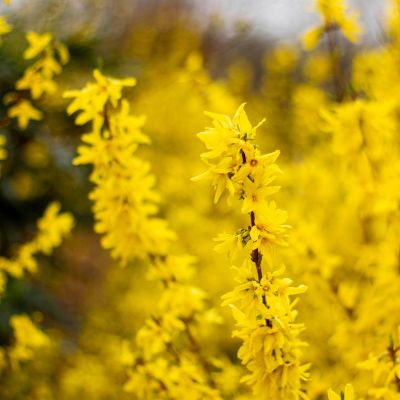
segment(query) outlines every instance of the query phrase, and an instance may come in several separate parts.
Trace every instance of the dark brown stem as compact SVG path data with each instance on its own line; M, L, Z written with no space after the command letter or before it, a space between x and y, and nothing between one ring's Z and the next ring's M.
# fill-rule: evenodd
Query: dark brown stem
M397 352L399 349L399 347L394 347L393 343L391 343L387 350L389 353L389 355L394 367L396 364L396 356ZM397 388L397 392L400 392L400 378L395 373L395 383Z
M255 264L259 283L261 283L262 277L263 277L261 264L262 262L262 254L259 250L258 248L257 248L252 251L251 255L251 259ZM250 214L251 224L252 227L256 225L255 216L255 214L253 210ZM268 307L265 294L263 294L262 297L262 301L265 307L268 308ZM270 319L266 319L266 323L268 327L272 328L272 322Z
M111 128L109 112L109 105L107 102L104 107L102 115L104 119L104 125L107 130L111 133Z
M332 73L333 77L333 82L335 91L336 101L340 103L343 99L344 95L344 88L342 72L340 64L340 60L337 53L338 46L337 41L335 37L336 31L335 27L327 27L326 30L328 47L331 64Z
M261 282L262 276L262 267L261 269L262 255L257 247L256 249L252 250L251 257L252 261L255 263L259 282ZM253 210L250 214L251 224L252 227L255 226L255 214Z
M262 254L259 250L258 248L257 248L252 251L251 255L251 259L255 264L257 272L257 276L260 284L263 276L261 262L262 264ZM256 224L255 215L254 211L251 211L250 216L251 227L254 227ZM268 307L265 294L263 294L262 297L262 301L265 307L268 308ZM246 162L246 156L243 150L241 149L242 160L245 165ZM272 322L271 320L267 318L266 321L266 325L271 328L272 328ZM250 175L249 178L250 180Z
M241 148L240 153L241 151L242 161L244 165L246 162L246 156L243 150Z

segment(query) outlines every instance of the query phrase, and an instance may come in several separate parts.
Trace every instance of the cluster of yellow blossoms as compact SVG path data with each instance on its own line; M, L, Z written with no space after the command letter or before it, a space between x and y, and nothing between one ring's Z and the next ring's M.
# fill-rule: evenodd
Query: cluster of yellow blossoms
M50 34L41 35L31 32L26 35L30 45L23 55L26 60L38 58L35 63L26 70L23 77L16 84L16 92L7 93L4 97L4 103L10 105L8 112L8 118L17 118L20 129L24 129L28 126L29 120L40 120L43 114L33 107L25 92L29 91L32 98L37 99L45 93L53 94L57 87L53 80L54 76L60 73L63 65L68 61L68 52L65 46L53 40ZM74 220L71 214L66 212L60 212L62 206L57 202L52 202L46 209L43 215L37 222L37 232L33 239L17 247L11 258L0 256L0 296L4 296L9 278L18 279L24 278L26 274L33 274L38 272L38 264L37 255L50 255L60 244L73 228ZM16 371L24 361L33 360L38 350L50 345L51 341L50 337L39 329L29 316L22 314L15 314L10 317L10 325L12 329L14 338L9 345L0 347L0 375L9 370ZM11 27L4 18L0 16L0 45L2 36L11 31ZM5 159L7 155L5 144L6 140L4 136L0 134L0 161ZM8 121L2 121L2 125L7 125ZM5 5L12 2L4 0Z
M5 148L6 139L5 138L3 135L0 135L0 161L4 160L7 156L7 150Z
M37 351L51 344L51 339L35 325L27 315L12 315L10 319L10 324L14 333L14 340L11 346L5 347L0 347L0 375L9 367L14 371L18 369L22 363L33 359Z
M0 16L0 46L1 44L2 36L3 36L11 32L12 31L12 27L3 16Z
M10 323L14 333L15 341L8 352L9 361L12 368L18 368L20 363L33 359L35 355L35 351L42 349L42 348L50 345L51 339L35 325L27 315L13 315L10 319Z
M135 85L135 79L118 80L106 77L98 69L94 73L95 82L87 84L83 89L65 92L65 97L74 99L67 109L69 114L79 111L76 124L91 122L92 130L81 138L85 144L79 147L75 164L91 164L93 168L90 179L95 186L89 197L94 202L93 209L96 221L95 230L103 235L102 244L123 265L131 263L137 258L145 258L150 264L148 278L161 284L163 289L156 312L145 321L144 325L136 334L137 350L125 354L123 362L130 366L129 379L125 386L126 391L135 393L138 398L180 399L186 397L193 399L220 399L212 373L212 364L205 355L199 343L200 332L209 324L219 322L219 318L214 311L206 308L206 297L204 292L190 283L194 273L194 257L183 255L171 255L171 245L176 236L164 220L155 216L159 211L159 198L154 189L155 177L149 172L150 166L136 155L138 144L150 142L140 130L145 118L131 115L128 101L122 98L122 88Z
M338 46L329 46L327 57L331 62L336 102L326 101L318 107L317 129L320 135L304 156L309 170L318 171L304 184L305 191L315 189L318 182L319 188L313 192L313 204L337 204L333 218L322 215L313 217L323 228L319 228L323 246L316 246L315 231L306 232L303 225L302 237L308 248L307 261L321 265L325 275L319 284L326 289L326 299L318 292L319 303L336 304L331 310L330 320L334 322L335 329L331 333L324 352L333 350L334 356L325 360L326 369L332 367L330 381L351 380L362 399L400 399L398 341L391 338L399 325L397 294L399 290L399 223L400 185L398 97L400 78L398 63L400 53L398 29L400 23L399 2L395 0L392 4L387 32L391 39L385 44L356 55L351 66L351 75L347 76L343 68L343 55L338 50ZM353 390L348 386L341 398L354 398ZM331 8L338 10L341 2L331 0L325 3ZM309 203L304 205L298 216L303 215L305 207L311 207ZM318 286L316 274L312 278L313 285ZM340 398L329 391L329 398ZM320 9L321 16L326 19L324 10ZM301 203L302 194L294 200ZM365 371L372 373L372 378Z
M164 254L167 244L175 236L168 228L166 222L158 217L151 218L157 211L158 194L154 191L154 177L148 174L150 165L134 155L140 143L148 143L148 139L140 130L145 121L144 117L131 115L128 101L120 98L123 87L134 86L136 81L132 79L119 80L106 78L97 69L94 73L95 83L89 83L80 91L67 91L65 97L74 98L67 110L69 114L80 111L75 122L80 125L92 121L93 130L81 138L85 144L78 148L78 155L73 164L92 164L94 168L90 180L96 185L89 198L95 203L93 209L96 220L95 231L103 235L102 243L105 248L111 250L111 255L125 264L137 257L144 258L150 253L157 255Z
M25 51L23 55L24 59L29 60L37 59L36 61L26 69L23 76L16 83L15 88L18 92L10 92L4 98L5 104L9 105L8 114L9 118L16 118L20 129L26 129L30 120L41 120L43 115L41 111L34 107L27 95L28 92L31 98L36 100L46 94L50 95L55 93L57 89L57 85L54 80L55 76L62 72L62 66L68 62L69 58L69 53L66 47L62 43L55 41L50 33L39 34L34 32L28 32L26 37L29 43L29 47Z
M385 351L384 351L379 354L370 354L368 359L366 361L359 363L359 368L368 371L372 374L372 384L368 390L368 395L374 398L379 399L398 400L400 397L400 357L399 353L400 349L400 328L398 328L397 337L395 338L392 336L389 341L388 346Z
M2 36L12 31L12 27L11 26L3 16L0 16L0 46L2 43ZM4 160L5 159L7 155L7 151L5 149L5 144L6 140L4 136L0 134L0 161ZM8 4L11 2L4 0L4 4Z
M303 38L304 49L311 50L317 46L317 45L325 35L335 31L340 30L346 38L352 42L356 42L361 32L361 30L357 22L357 15L353 12L346 16L346 11L345 0L316 0L316 6L322 20L320 25L312 28L308 31L306 33Z
M2 42L2 36L3 36L11 32L12 31L12 27L7 21L5 17L1 16L0 17L0 46ZM9 5L11 4L11 0L3 0L3 3L7 5Z
M15 256L10 259L4 257L0 257L0 272L8 274L16 278L21 278L25 272L36 273L38 269L38 264L34 256L40 254L49 255L54 249L60 245L63 239L72 229L74 224L74 220L71 214L67 212L60 212L61 206L58 202L52 202L46 209L43 216L37 222L37 227L38 231L35 237L30 241L20 246L17 251Z
M141 88L133 106L148 116L147 130L158 142L148 153L156 161L152 167L163 177L161 190L168 202L162 204L149 163L139 157L140 145L151 142L142 130L146 117L131 114L131 103L122 92L136 84L135 79L112 79L95 70L93 81L80 90L67 91L65 97L73 99L67 113L77 113L76 125L92 124L84 135L74 165L91 165L90 181L96 232L100 234L102 245L120 265L133 268L107 270L93 307L88 308L80 335L55 356L64 359L59 364L37 353L51 342L26 315L10 316L15 341L0 350L0 369L10 369L12 380L23 361L37 357L38 363L27 363L26 374L45 363L55 370L50 375L42 372L39 386L32 377L15 390L33 399L180 399L293 400L298 399L363 400L400 400L400 338L394 334L400 325L399 275L400 131L400 0L393 0L386 42L374 48L345 56L342 36L354 43L360 32L354 13L348 12L344 0L315 0L322 22L303 36L304 49L311 50L322 44L305 62L296 47L284 46L268 52L258 92L252 89L252 66L242 59L230 67L225 80L213 80L203 66L199 38L191 33L187 39L178 28L174 33L176 48L149 26L137 30L129 55L141 56ZM55 91L54 78L68 59L68 52L49 35L27 34L30 45L23 57L36 60L16 85L16 91L8 95L10 118L17 118L21 129L43 116L30 102ZM16 250L13 258L0 257L0 292L4 292L8 277L21 278L38 269L38 254L50 254L72 227L72 217L53 202L38 223L39 235ZM185 178L195 174L199 142L189 134L203 127L202 109L216 109L228 115L246 98L255 114L267 113L268 127L251 125L241 104L234 117L206 112L213 124L198 136L208 149L201 157L209 169L194 180L209 179L214 187L216 204L226 192L230 207L242 211L235 217L223 206L211 208L208 201L189 189ZM209 297L229 291L221 303L231 309L236 326L232 335L240 341L238 356L243 365L232 366L234 343L228 340L231 330L215 328L221 319L209 305ZM229 255L238 285L233 287L217 253L210 255L208 241L217 220L236 233L218 235L216 252ZM279 151L263 155L255 141L256 134L261 147L282 149L284 175L276 163ZM202 269L195 271L195 257L179 254L183 247L204 261ZM282 266L294 280L304 282L309 289L298 304L295 296L305 292L305 285L294 286ZM287 213L269 199L276 194L282 208L289 211L292 228L287 224ZM6 157L4 136L0 136L0 160ZM11 27L0 18L0 38ZM168 213L181 240L162 217ZM278 175L285 189L282 193L274 183ZM247 384L240 387L238 376L247 369L241 381ZM308 380L308 361L314 366ZM303 323L296 323L298 309ZM207 285L209 294L198 287Z
M40 254L46 255L50 255L55 248L59 246L64 238L69 234L72 229L74 224L74 220L71 214L66 212L60 212L60 204L56 202L52 202L46 209L43 216L37 222L37 229L38 231L32 240L19 246L15 254L12 258L0 257L0 296L5 290L8 276L18 279L20 279L27 273L36 273L38 269L38 262L35 257ZM33 358L35 349L38 349L48 344L50 340L44 333L40 331L26 315L13 315L10 320L12 327L14 331L15 341L9 348L4 348L0 347L0 371L9 365L13 368L17 367L19 363Z
M263 155L254 142L256 131L263 121L254 127L250 124L242 103L232 119L222 114L207 113L213 120L213 126L198 135L209 151L202 154L202 158L210 169L194 179L209 178L215 189L215 202L217 202L224 191L228 191L230 200L237 199L242 202L241 213L249 215L249 224L232 234L222 234L216 240L221 242L215 250L228 253L236 266L238 286L232 291L223 296L225 305L231 305L237 328L233 334L243 341L238 353L239 357L251 373L242 379L253 387L254 394L264 399L291 399L308 398L301 386L301 381L307 379L308 365L301 363L301 348L306 344L299 339L299 334L304 328L303 324L295 323L297 313L295 309L296 300L291 300L291 296L302 293L306 290L305 286L293 287L290 279L282 277L284 267L277 264L276 248L287 245L288 228L286 212L277 208L275 202L266 199L279 190L279 186L270 186L281 171L275 162L279 155L279 151Z

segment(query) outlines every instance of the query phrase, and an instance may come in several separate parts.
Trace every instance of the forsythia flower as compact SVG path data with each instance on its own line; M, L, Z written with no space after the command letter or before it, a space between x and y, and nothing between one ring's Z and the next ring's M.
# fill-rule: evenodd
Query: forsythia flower
M0 135L0 161L5 159L7 156L7 152L4 145L5 145L6 141L5 137L2 135Z
M35 247L41 252L47 255L51 253L53 249L59 246L65 236L69 234L73 227L74 221L72 214L66 212L62 213L60 212L61 206L59 202L52 202L46 209L43 217L37 221L38 233L35 239Z
M357 22L357 17L355 14L347 15L345 12L346 8L344 4L344 0L316 0L316 6L323 20L321 25L310 29L303 37L303 45L306 50L311 50L316 47L316 46L326 32L333 30L339 29L347 39L353 42L356 42L360 34L361 30Z
M390 343L386 350L378 355L370 354L368 360L359 363L358 365L360 369L372 372L372 384L367 393L372 397L378 399L383 399L396 400L400 398L400 360L399 356L400 332L400 326L397 331L396 342L391 336Z
M193 277L193 257L170 255L170 246L176 235L168 226L166 221L155 216L158 212L159 197L154 188L155 178L150 173L150 166L136 155L138 145L150 141L141 131L145 118L131 115L129 103L122 97L122 88L135 85L135 79L120 80L106 77L97 69L94 73L95 82L86 84L83 89L65 92L65 97L74 99L67 109L68 113L79 112L75 122L79 125L91 122L93 129L82 137L84 144L79 147L74 164L90 164L94 166L90 178L95 186L89 196L94 203L93 208L96 221L95 230L103 235L102 243L104 247L111 250L111 255L123 265L138 258L147 258L151 264L148 274L149 279L161 282L164 289L159 300L157 313L146 319L143 327L137 332L136 341L138 349L130 354L131 368L125 390L136 394L140 399L157 398L180 399L186 397L193 399L202 398L221 399L210 371L211 363L202 353L197 340L197 330L202 324L219 322L217 318L210 318L205 302L205 292L187 282Z
M87 84L82 91L77 90L65 92L65 97L74 99L67 109L68 113L79 112L75 122L80 125L92 120L93 130L81 138L85 144L78 147L78 155L74 161L75 165L90 164L94 165L91 180L96 186L89 196L94 203L94 212L96 219L95 231L104 235L102 243L105 248L110 249L113 257L118 259L124 264L137 257L146 257L149 253L164 254L169 241L175 236L163 220L152 216L157 213L159 197L153 188L155 181L154 177L149 175L150 165L134 155L140 143L148 143L149 139L140 131L145 121L144 117L136 117L129 114L129 103L125 100L120 101L123 87L135 85L135 79L118 80L105 77L96 69L94 75L96 82Z
M263 155L253 142L258 125L253 128L241 104L232 120L224 115L207 113L213 120L213 126L198 135L209 151L201 156L209 168L206 172L193 179L210 178L216 190L216 202L226 189L230 197L242 200L242 213L250 215L250 226L239 230L234 236L222 235L217 239L226 242L218 245L218 249L232 254L238 254L237 247L243 247L245 256L241 263L241 267L236 267L238 286L232 291L223 296L223 304L231 306L237 329L232 333L243 341L237 355L250 373L241 380L252 386L254 394L263 399L291 399L308 398L301 386L301 381L307 379L308 365L301 365L300 360L303 343L299 339L299 333L304 329L303 325L294 323L297 313L294 308L296 302L291 300L291 296L304 292L306 286L292 287L292 281L287 278L281 278L284 268L275 269L274 255L276 246L285 246L287 237L286 212L277 208L274 202L268 201L268 197L280 189L270 185L281 171L275 163L279 151Z
M11 260L0 256L0 295L5 291L7 280L7 275L20 279L27 272L33 273L37 272L38 264L35 258L39 253L49 255L53 249L60 245L62 240L71 230L74 223L74 219L70 213L60 213L60 204L56 202L52 202L46 209L43 216L37 221L37 227L38 231L33 240L24 244L19 247L16 255ZM13 315L10 321L14 331L15 343L11 346L7 348L0 348L0 371L7 365L5 354L7 354L12 368L18 367L21 362L32 359L36 350L48 345L51 341L44 333L37 329L27 316L23 315Z
M122 89L125 87L132 87L136 85L136 80L131 78L120 80L105 77L99 70L95 70L93 74L96 83L88 83L83 90L73 90L65 92L64 97L74 99L67 109L68 114L72 114L78 111L80 111L75 121L77 125L83 125L92 120L95 133L101 128L105 121L106 114L105 109L106 104L108 103L115 108L122 96ZM127 121L129 109L129 104L126 102L121 111L125 117L125 121ZM142 124L133 124L134 130L138 131ZM142 138L145 138L143 134Z
M363 149L367 151L372 158L381 157L384 151L384 147L397 128L391 116L394 110L392 105L384 102L378 102L359 100L355 101L341 104L333 108L331 113L321 109L321 115L326 123L324 127L326 131L332 133L332 146L335 153L342 155L355 153ZM376 140L378 135L381 140Z
M34 356L34 352L50 344L50 340L48 336L37 328L26 315L13 315L10 320L11 325L14 331L15 343L9 351L9 355L12 368L18 367L19 363L25 361L32 359Z
M24 75L16 82L15 89L20 91L29 90L32 99L38 99L46 94L55 94L57 87L54 77L62 72L62 66L66 64L69 60L69 54L67 49L62 43L55 41L50 33L39 34L34 32L30 32L26 34L29 46L24 53L24 58L28 60L38 58L35 62L25 70ZM26 129L30 120L42 120L42 113L33 106L29 100L24 98L19 94L12 92L5 97L5 102L11 105L8 111L9 118L17 118L20 129Z
M39 34L35 32L28 32L26 36L27 40L29 43L29 47L25 51L23 57L28 60L36 57L47 48L50 43L52 39L52 35L49 33Z
M4 17L0 16L0 43L1 45L1 40L2 36L3 36L12 31L12 27L11 26L6 20Z
M331 389L328 390L328 400L356 400L353 387L351 384L347 384L344 391L339 395L337 394Z
M9 108L8 113L9 118L16 118L18 122L19 128L23 130L26 129L30 121L33 120L37 121L42 119L43 113L39 110L35 108L29 100L20 100L17 104Z
M60 245L62 240L71 230L74 224L74 219L70 213L60 213L61 204L54 202L47 207L43 216L38 220L37 225L38 231L33 240L20 246L15 257L11 259L0 257L0 271L4 271L15 277L19 278L27 271L33 273L37 272L38 264L34 257L40 253L48 255L52 252L52 250Z

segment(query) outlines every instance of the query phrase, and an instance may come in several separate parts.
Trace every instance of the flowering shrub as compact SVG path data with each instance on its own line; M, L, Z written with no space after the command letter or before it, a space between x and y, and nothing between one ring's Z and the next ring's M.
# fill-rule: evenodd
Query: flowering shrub
M2 399L137 399L400 400L400 303L398 295L400 288L400 133L400 1L390 0L381 40L373 46L359 44L369 27L361 27L361 18L342 0L316 0L318 22L298 38L298 42L267 49L264 59L254 64L244 57L220 66L211 52L219 22L203 35L186 21L162 29L160 21L135 25L115 58L109 43L103 47L79 40L95 31L93 26L73 36L31 30L19 38L19 20L14 21L5 0L0 25L2 61L0 124L0 366ZM107 57L93 59L89 46Z

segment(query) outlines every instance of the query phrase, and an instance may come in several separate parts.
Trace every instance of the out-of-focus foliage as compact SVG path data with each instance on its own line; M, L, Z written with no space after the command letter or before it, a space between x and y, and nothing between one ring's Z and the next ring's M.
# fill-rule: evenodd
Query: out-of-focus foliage
M344 0L315 0L316 24L291 43L279 43L249 34L249 27L239 21L230 37L223 28L224 14L201 24L191 1L87 1L77 2L3 2L0 20L0 321L0 399L16 399L190 399L347 400L400 399L400 263L400 1L387 0L387 19L381 21L382 37L369 47L362 40L369 29ZM201 177L210 179L215 191L190 179L203 172L200 154L208 169ZM249 121L266 120L255 127Z

